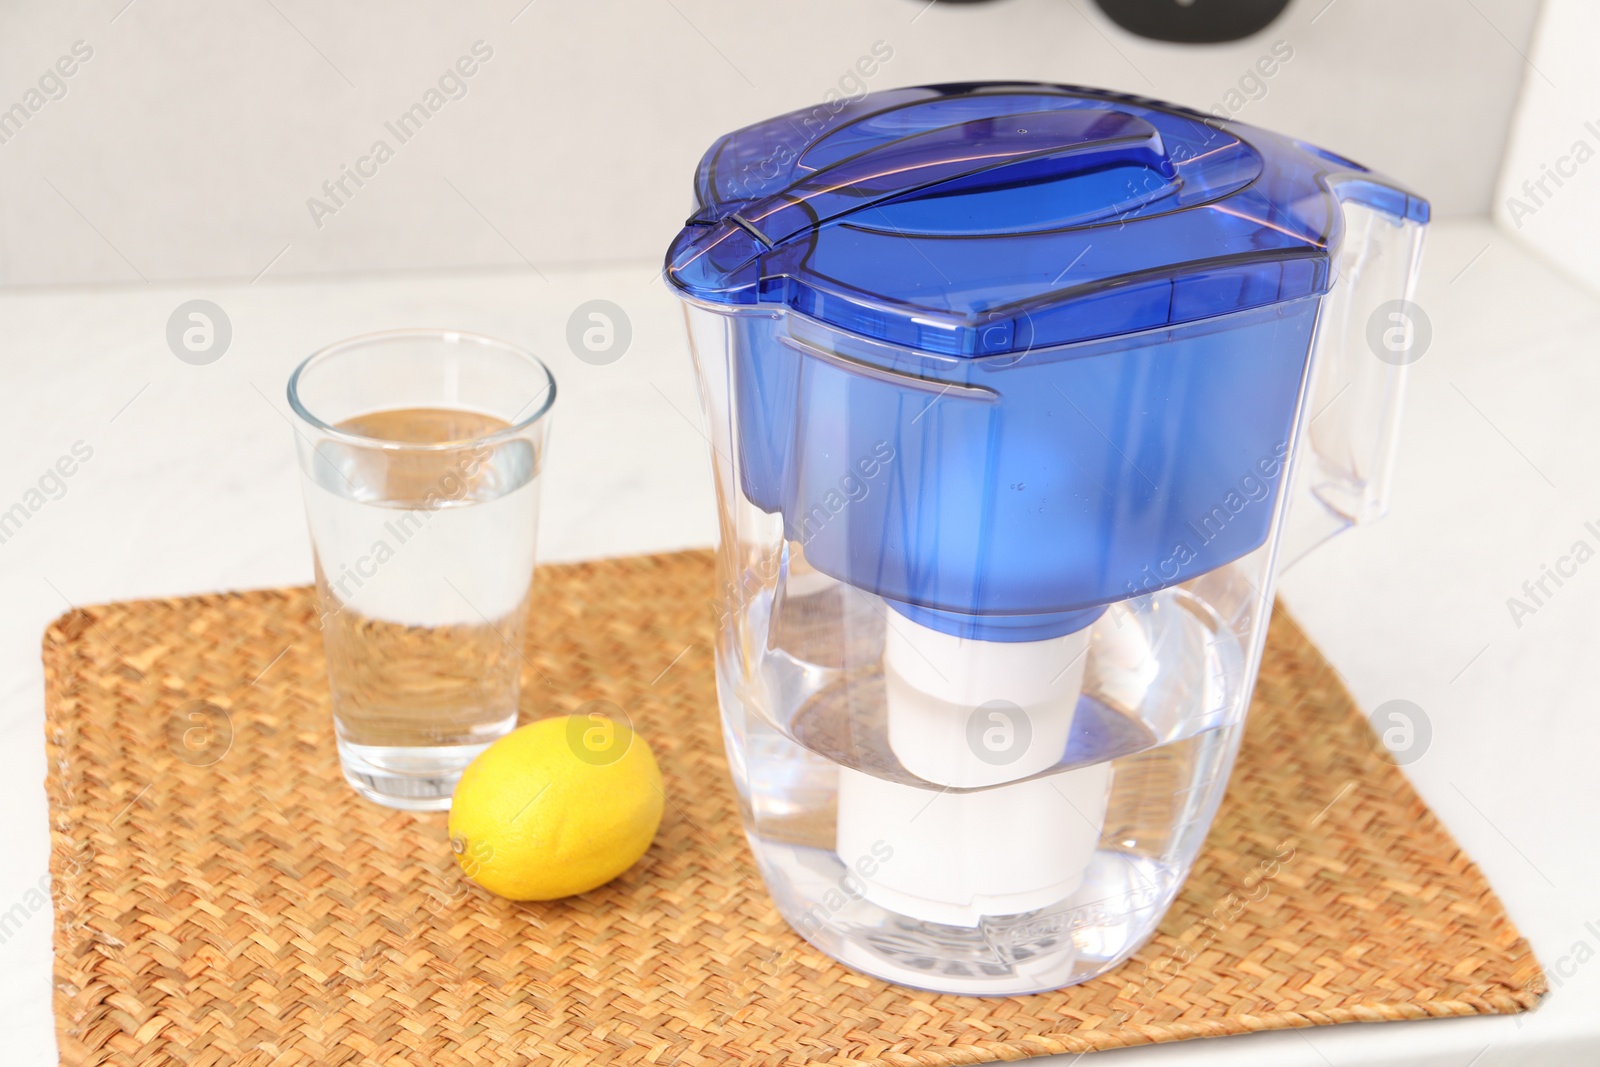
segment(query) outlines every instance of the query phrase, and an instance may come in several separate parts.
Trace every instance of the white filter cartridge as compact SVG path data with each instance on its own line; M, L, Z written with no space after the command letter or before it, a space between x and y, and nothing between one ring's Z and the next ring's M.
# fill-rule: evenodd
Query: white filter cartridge
M973 928L984 915L1016 914L1048 905L1072 893L1080 884L1101 837L1110 779L1109 762L1030 781L1020 781L1058 764L1066 748L1085 670L1089 629L1036 642L993 642L950 636L895 614L890 617L884 660L890 748L908 771L937 786L982 791L958 793L895 783L844 767L840 771L836 848L848 866L861 856L889 855L865 881L867 898L885 908L923 920Z

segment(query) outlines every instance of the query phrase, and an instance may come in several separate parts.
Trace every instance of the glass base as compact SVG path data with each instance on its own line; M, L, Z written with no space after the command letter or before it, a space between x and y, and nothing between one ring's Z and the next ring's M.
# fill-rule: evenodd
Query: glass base
M345 780L363 797L386 807L412 811L445 811L449 809L455 787L467 765L488 747L488 743L471 745L390 747L357 745L340 740L337 747Z
M1017 915L985 917L972 929L925 921L877 906L859 894L859 880L832 853L768 841L755 842L765 882L785 920L813 946L852 968L893 983L935 992L975 996L1010 996L1051 991L1095 978L1126 960L1151 937L1181 883L1181 873L1146 858L1105 850L1097 851L1080 891L1052 906Z

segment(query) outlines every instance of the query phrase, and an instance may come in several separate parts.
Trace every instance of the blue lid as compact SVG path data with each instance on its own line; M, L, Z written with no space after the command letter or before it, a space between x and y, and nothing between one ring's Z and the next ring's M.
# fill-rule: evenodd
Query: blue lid
M965 357L994 355L1172 325L1325 292L1331 283L1330 261L1342 233L1339 199L1360 201L1391 215L1426 222L1428 205L1346 159L1276 134L1148 100L1089 89L1029 83L971 83L890 90L776 118L726 135L703 157L696 179L698 209L669 249L665 274L685 297L733 308L782 307L854 333L935 354Z

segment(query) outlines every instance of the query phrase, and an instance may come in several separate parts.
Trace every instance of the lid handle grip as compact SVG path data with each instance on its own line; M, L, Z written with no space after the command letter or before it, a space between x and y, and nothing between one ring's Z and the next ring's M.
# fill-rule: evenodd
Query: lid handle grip
M1143 165L1170 183L1178 180L1155 126L1133 115L1115 110L1077 109L1029 112L985 118L923 132L853 155L822 169L787 190L756 202L733 216L739 225L770 247L829 222L888 203L1051 181L1115 165Z

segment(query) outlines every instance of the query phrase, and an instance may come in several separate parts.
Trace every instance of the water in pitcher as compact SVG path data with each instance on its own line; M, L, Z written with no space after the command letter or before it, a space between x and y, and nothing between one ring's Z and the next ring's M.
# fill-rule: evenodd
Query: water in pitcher
M359 791L381 794L387 804L409 797L418 808L447 806L456 779L472 757L515 726L538 513L536 445L523 440L482 441L509 425L491 416L451 409L409 408L367 414L340 422L336 428L375 441L371 446L329 440L318 447L318 474L305 483L336 728L346 775ZM439 446L428 450L384 450L376 441Z

